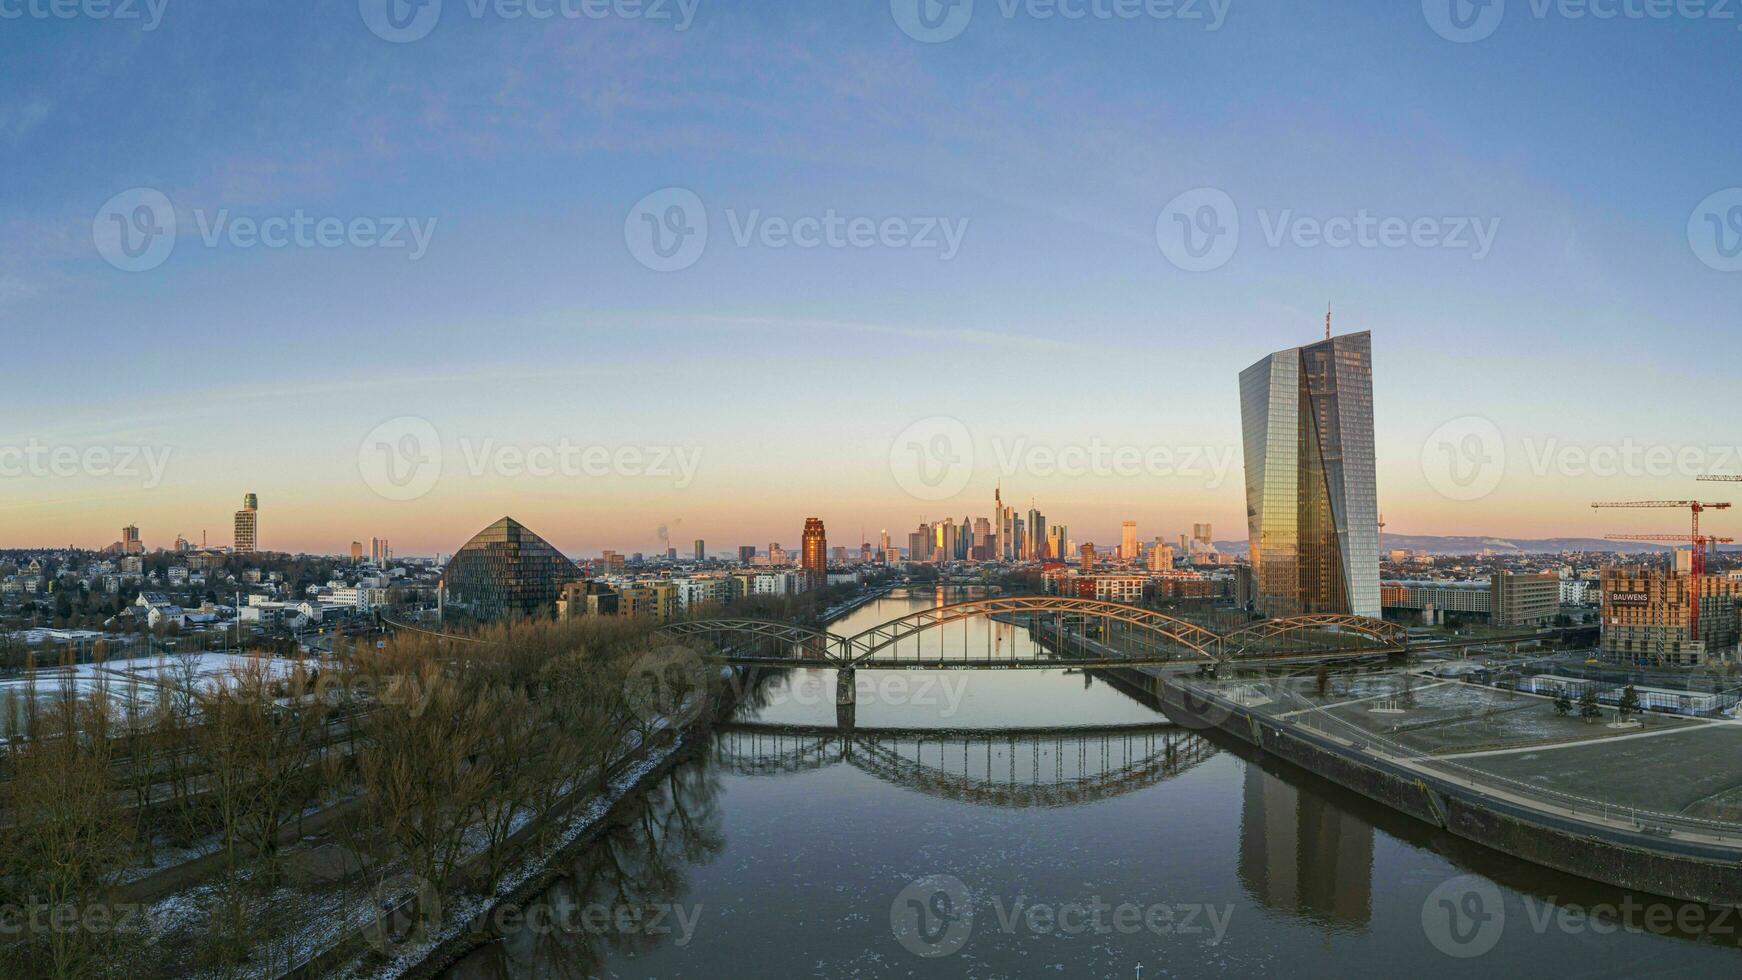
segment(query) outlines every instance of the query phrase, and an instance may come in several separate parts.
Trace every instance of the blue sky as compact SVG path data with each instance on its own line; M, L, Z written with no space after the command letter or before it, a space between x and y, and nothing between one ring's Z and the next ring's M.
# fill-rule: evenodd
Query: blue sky
M426 38L391 44L368 29L357 3L167 3L155 30L116 20L1 18L0 318L8 340L0 444L145 445L174 451L163 481L149 488L110 476L15 475L0 514L5 544L105 544L130 520L158 543L207 528L217 540L243 491L260 492L280 547L329 550L380 533L408 550L445 551L502 513L514 513L567 549L650 548L661 523L718 547L796 537L803 515L820 512L837 536L984 511L994 479L1091 540L1114 541L1120 518L1137 518L1144 538L1214 519L1221 537L1243 536L1240 479L995 473L1001 443L1238 448L1237 371L1269 351L1315 339L1329 299L1339 330L1373 330L1382 505L1394 530L1524 536L1644 529L1591 518L1590 499L1694 495L1685 478L1597 477L1532 464L1548 443L1718 448L1739 442L1730 350L1742 304L1742 274L1713 269L1690 242L1689 217L1709 195L1742 185L1742 141L1732 92L1742 52L1738 20L1573 18L1514 0L1493 35L1471 44L1444 40L1417 3L1230 3L1220 27L1174 18L1064 20L981 0L959 37L923 44L901 31L889 2L698 4L687 30L641 17L514 19L449 0ZM532 479L454 472L459 440L545 446L565 437L581 444L697 447L706 454L687 486L638 476ZM426 254L359 246L272 249L202 241L199 222L296 214L433 223ZM739 246L733 223L828 214L954 224L963 229L959 250ZM915 501L890 474L890 442L911 423L940 416L962 421L976 440L976 472L959 499ZM1494 229L1486 255L1462 247L1335 248L1266 240L1272 224L1361 214ZM407 415L432 422L450 467L428 494L385 500L358 477L359 444L377 423ZM1156 246L1157 216L1178 194L1205 186L1225 192L1240 214L1240 247L1215 270L1183 271ZM704 201L710 236L698 261L673 273L644 268L626 242L625 222L645 195L676 186ZM147 272L114 269L93 244L93 218L117 193L159 190L178 216L175 252ZM1509 464L1499 488L1474 500L1449 500L1424 470L1423 447L1445 423L1475 415L1504 433Z

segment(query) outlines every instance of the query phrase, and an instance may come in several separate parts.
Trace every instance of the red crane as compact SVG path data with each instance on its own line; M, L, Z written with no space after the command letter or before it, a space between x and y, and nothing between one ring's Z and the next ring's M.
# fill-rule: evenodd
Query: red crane
M1702 535L1700 529L1700 514L1706 510L1728 509L1732 505L1727 502L1704 502L1688 500L1667 501L1600 502L1592 504L1593 508L1659 508L1688 509L1691 514L1691 530L1689 535L1605 535L1608 540L1652 541L1670 543L1689 543L1692 547L1692 587L1690 591L1690 639L1698 641L1699 607L1699 578L1706 574L1706 559L1707 549L1719 543L1732 543L1735 539Z

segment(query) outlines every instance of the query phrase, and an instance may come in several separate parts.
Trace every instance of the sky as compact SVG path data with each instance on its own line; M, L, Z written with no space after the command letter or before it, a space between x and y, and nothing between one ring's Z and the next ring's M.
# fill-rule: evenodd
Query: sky
M1219 539L1245 537L1237 373L1267 353L1319 339L1329 302L1336 332L1372 332L1379 499L1391 533L1536 537L1681 530L1673 512L1593 512L1591 501L1724 496L1698 472L1742 473L1733 351L1742 299L1742 134L1733 91L1742 54L1742 14L1601 0L1592 8L1537 0L1313 3L1188 0L846 0L836 3L591 0L310 0L296 4L0 0L0 336L0 546L107 546L131 522L154 547L184 535L225 545L244 492L259 494L263 548L332 552L379 535L403 554L445 553L507 513L570 553L797 541L806 515L824 518L833 544L989 512L995 484L1023 511L1031 501L1077 540L1116 543L1121 519L1147 540L1212 521Z

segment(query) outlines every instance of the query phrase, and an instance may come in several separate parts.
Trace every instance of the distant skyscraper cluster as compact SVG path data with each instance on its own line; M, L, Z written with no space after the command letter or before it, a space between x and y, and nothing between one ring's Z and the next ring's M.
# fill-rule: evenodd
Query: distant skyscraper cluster
M908 559L919 562L998 561L1002 562L1063 560L1068 549L1068 528L1053 524L1032 504L1024 517L1004 502L1001 485L995 487L992 517L964 516L959 522L953 518L919 524L908 536ZM886 560L895 560L885 531L881 551Z

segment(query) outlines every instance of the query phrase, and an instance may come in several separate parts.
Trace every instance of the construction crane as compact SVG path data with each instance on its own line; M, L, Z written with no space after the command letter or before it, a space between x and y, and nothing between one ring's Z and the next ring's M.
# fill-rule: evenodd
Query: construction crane
M1698 640L1699 606L1699 580L1706 572L1706 559L1707 549L1719 543L1730 543L1735 539L1704 536L1700 529L1700 515L1705 511L1731 508L1730 502L1704 502L1691 500L1659 501L1604 502L1592 503L1593 508L1687 509L1691 515L1691 530L1687 536L1671 535L1606 535L1606 540L1652 541L1670 543L1689 543L1692 548L1692 587L1690 591L1690 640Z

